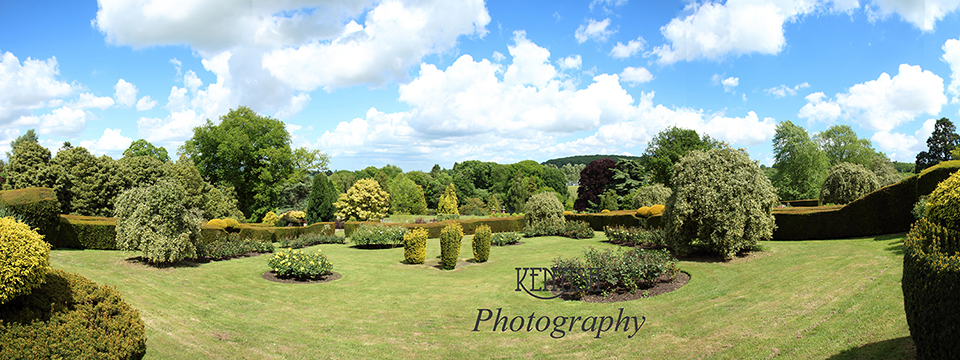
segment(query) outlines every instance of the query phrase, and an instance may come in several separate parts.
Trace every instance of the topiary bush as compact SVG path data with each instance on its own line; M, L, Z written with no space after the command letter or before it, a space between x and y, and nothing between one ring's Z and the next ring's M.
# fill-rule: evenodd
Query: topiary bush
M416 228L404 234L404 253L405 261L410 264L422 264L425 262L426 250L426 246L429 233L425 228Z
M226 218L222 220L225 224L224 228L229 232L239 232L240 230L240 224L238 220L231 218Z
M960 230L960 176L958 171L940 183L928 197L926 203L926 215L933 223L956 230Z
M693 151L673 167L674 194L670 197L662 217L665 229L665 241L670 248L679 255L684 255L698 247L729 260L741 250L754 248L759 240L770 240L776 225L771 211L777 203L777 195L769 180L755 162L751 161L745 151L725 148L702 151Z
M489 259L489 256L491 244L491 230L489 226L485 225L481 225L475 230L472 241L472 247L475 261L480 263L485 262Z
M362 179L355 182L351 188L344 194L340 194L338 199L334 205L338 209L336 216L346 219L354 218L360 221L364 221L372 219L380 219L386 216L389 206L389 202L390 196L386 191L382 190L378 182L373 179Z
M645 186L638 189L631 193L628 197L631 200L632 208L638 208L651 206L657 204L665 204L673 191L662 184L652 184L654 185Z
M273 226L275 226L277 222L279 222L280 218L277 214L272 211L269 211L264 217L262 221L262 223L272 227Z
M221 219L212 219L205 223L209 226L217 227L223 229L227 228L227 223L225 220Z
M543 192L531 196L526 203L525 207L527 211L526 216L528 222L528 226L536 228L539 227L558 227L562 228L565 222L565 217L563 216L564 208L553 192Z
M880 185L875 174L861 165L843 162L836 165L829 172L821 188L820 199L822 203L845 204L849 203L879 188Z
M662 280L671 281L679 272L676 259L664 250L645 250L641 249L619 250L606 249L598 250L590 247L583 253L583 259L574 257L566 259L558 257L553 264L553 268L577 269L570 271L565 271L555 277L555 285L561 288L590 289L573 294L573 298L578 298L594 290L602 294L612 293L622 289L632 292L638 289L651 287ZM596 271L587 270L592 268Z
M664 212L665 208L665 206L660 204L655 204L649 208L649 216L653 216L660 215Z
M441 251L441 268L445 270L451 270L455 268L457 263L461 246L461 242L464 235L462 228L459 223L454 223L446 226L442 229L440 237Z
M141 359L146 351L145 327L139 313L122 300L118 291L111 287L98 285L82 276L57 269L51 269L46 273L43 285L28 294L16 298L0 307L0 358L7 359Z
M444 193L440 198L438 204L437 215L459 215L458 201L455 184L449 184Z
M916 347L918 359L960 359L960 347L956 347L956 339L960 338L960 313L956 310L960 301L960 232L929 221L929 217L918 220L914 225L904 241L904 258L902 284L905 313L911 336Z
M302 226L306 224L306 213L303 211L287 211L281 215L279 220L279 224L275 224L275 226Z
M125 191L117 198L115 212L117 219L117 249L128 251L140 251L147 261L156 264L177 262L183 259L196 257L200 239L201 218L198 210L185 208L185 194L183 188L177 182L167 179L162 179L152 186L136 188Z
M10 217L2 217L0 221L0 304L3 304L20 295L29 293L34 289L43 284L49 264L48 259L51 245L43 241L43 237L36 232L31 230L29 226Z
M44 241L48 242L54 247L62 247L59 241L59 230L61 205L53 189L36 187L4 191L0 192L0 206L20 215L24 223L28 225L44 237Z

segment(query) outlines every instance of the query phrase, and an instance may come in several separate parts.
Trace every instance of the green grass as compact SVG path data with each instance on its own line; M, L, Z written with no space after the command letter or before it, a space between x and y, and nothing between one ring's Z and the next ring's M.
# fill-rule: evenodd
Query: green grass
M362 250L343 245L319 245L307 249L321 248L344 278L334 282L310 285L273 283L261 279L270 255L181 267L158 269L126 261L137 254L129 252L52 250L51 265L118 288L125 300L139 310L147 326L149 359L203 358L531 358L696 359L831 358L842 359L915 357L904 315L900 282L902 265L902 235L874 238L826 241L764 242L765 252L723 263L683 261L679 267L693 276L690 282L679 290L651 298L627 302L599 304L536 299L515 290L515 267L549 266L555 256L579 256L585 246L611 247L599 231L595 239L577 240L555 237L523 239L523 245L492 248L489 263L469 263L452 271L441 271L429 266L401 264L404 249ZM492 322L481 323L480 331L472 332L479 309L499 309L507 316L616 316L622 307L626 316L646 316L646 322L634 338L610 331L596 339L595 334L576 331L556 340L546 331L492 332ZM428 240L427 262L437 262L439 240ZM460 258L471 258L470 236L464 238Z

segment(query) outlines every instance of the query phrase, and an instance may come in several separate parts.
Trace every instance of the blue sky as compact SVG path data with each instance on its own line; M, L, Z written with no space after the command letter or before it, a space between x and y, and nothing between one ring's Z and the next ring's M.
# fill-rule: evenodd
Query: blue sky
M9 142L30 129L37 129L42 144L54 151L65 141L117 158L132 140L143 138L174 153L196 127L242 105L285 122L296 146L319 149L331 155L331 169L358 169L395 163L409 172L471 159L509 163L582 154L642 154L650 138L669 125L690 128L747 149L753 159L772 165L771 141L777 122L791 120L813 134L835 124L846 124L894 160L912 162L932 130L934 118L956 118L960 109L960 1L836 0L725 1L721 2L609 0L575 1L386 0L262 1L105 0L0 2L0 151L9 151Z

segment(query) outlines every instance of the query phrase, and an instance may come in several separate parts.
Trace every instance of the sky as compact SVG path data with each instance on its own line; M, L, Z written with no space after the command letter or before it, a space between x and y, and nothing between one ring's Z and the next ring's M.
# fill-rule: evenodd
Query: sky
M689 128L747 150L752 159L769 166L774 162L771 142L778 122L791 121L813 134L834 125L847 125L895 161L913 162L939 117L960 118L960 0L779 0L773 1L729 0L724 2L611 0L574 1L390 0L195 0L0 1L0 152L9 151L10 141L35 128L42 144L54 152L66 141L118 159L133 140L145 139L174 155L196 128L242 105L284 122L294 145L329 153L331 170L353 170L395 164L409 172L471 160L511 163L585 154L641 155L657 132L672 126Z

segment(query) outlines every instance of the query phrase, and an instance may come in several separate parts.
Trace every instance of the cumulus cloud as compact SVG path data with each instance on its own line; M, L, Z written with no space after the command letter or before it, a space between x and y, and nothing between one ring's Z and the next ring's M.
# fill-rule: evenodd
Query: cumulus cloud
M145 96L140 98L137 102L135 107L137 111L143 111L150 110L158 104L158 101L154 100L149 96Z
M925 32L932 32L935 28L936 23L942 19L948 14L957 10L960 6L960 1L956 0L935 0L913 1L891 0L872 0L872 5L865 6L869 16L874 20L887 17L896 14L901 18Z
M95 140L85 140L80 142L79 145L86 148L92 153L98 155L106 154L111 156L120 154L129 147L133 140L131 138L123 136L120 129L116 129L106 128L100 138Z
M620 77L623 81L628 83L632 86L643 83L648 82L654 79L654 77L646 68L642 67L627 67L620 73Z
M960 101L960 39L948 39L941 48L944 52L941 58L941 60L947 63L951 71L950 79L951 80L947 90L954 97L950 100L955 103Z
M39 134L49 134L60 135L69 138L71 138L79 134L86 127L87 113L83 110L64 106L54 110L50 114L46 114L39 116Z
M52 57L46 60L27 58L21 63L18 58L9 52L4 52L0 58L0 126L9 125L24 116L31 116L32 111L37 109L58 106L62 98L70 95L75 91L71 85L59 79L59 70L56 58Z
M837 94L833 100L824 100L825 95L820 92L807 96L808 104L801 108L799 116L806 119L832 121L838 118L853 121L869 129L877 131L890 131L902 124L913 120L921 114L936 115L947 101L944 91L943 79L928 70L922 70L920 66L900 64L898 75L891 77L886 73L882 73L877 79L854 85L847 92Z
M641 52L646 47L646 43L642 37L639 37L635 40L631 40L626 44L619 42L614 46L609 55L615 58L622 59L631 57Z
M575 37L580 45L588 40L592 40L598 42L604 42L616 31L607 28L610 26L610 19L608 18L601 21L597 21L594 19L589 19L587 24L581 25L575 32Z
M932 133L935 127L936 119L927 119L918 130L911 135L895 132L881 131L874 134L870 139L877 145L878 149L886 153L890 159L897 161L912 162L915 160L915 156L918 152L926 150L926 140Z
M580 69L582 65L582 59L580 55L571 55L560 60L559 65L562 70L576 69Z
M725 92L729 92L734 90L732 89L736 87L739 85L739 78L737 77L729 77L724 79L723 79L719 82L721 83L723 87Z
M115 104L113 98L107 97L99 97L91 93L81 93L77 99L69 104L70 107L76 109L81 109L94 108L105 109Z
M386 154L412 162L458 160L469 157L499 161L514 161L525 158L532 150L547 156L594 152L622 153L643 145L660 130L673 125L688 127L738 145L751 145L769 141L775 131L775 121L750 112L741 118L684 108L671 108L653 104L654 93L641 92L639 100L630 95L620 83L631 80L616 74L599 74L583 87L565 86L561 74L551 64L549 51L531 42L520 31L514 35L515 44L509 47L512 63L506 66L486 59L477 59L465 54L444 70L430 64L421 64L419 75L409 83L399 86L399 100L409 106L409 111L388 113L372 108L363 117L341 122L332 130L325 132L315 146L331 153L340 161L370 161ZM560 141L585 131L594 134L572 141ZM641 67L624 73L642 73Z
M786 85L782 84L777 87L769 88L764 90L765 93L772 95L776 98L781 98L796 95L799 89L807 88L811 87L807 82L803 82L805 83L798 84L792 87L787 87Z
M114 97L117 104L127 107L131 107L135 104L138 90L134 84L128 82L121 78L114 87L115 91Z

